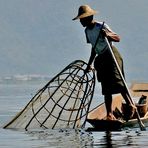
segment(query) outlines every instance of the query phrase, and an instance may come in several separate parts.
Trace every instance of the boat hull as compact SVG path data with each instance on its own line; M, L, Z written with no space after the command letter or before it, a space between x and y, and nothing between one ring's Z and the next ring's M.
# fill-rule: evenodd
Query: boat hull
M121 121L117 120L103 120L91 119L87 119L87 123L88 121L93 127L94 128L90 128L87 130L100 131L120 131L122 128L123 123Z
M131 119L127 121L123 120L125 119L121 117L117 118L117 120L104 120L106 117L106 110L105 105L106 104L102 103L88 114L87 119L86 121L92 125L92 128L88 128L95 131L116 131L121 130L126 127L135 128L135 127L139 127L139 123L136 117L136 116ZM148 99L148 83L134 83L136 84L132 84L132 86L130 90L132 95L135 100L134 99L135 105L139 100L142 95L143 95L147 97ZM141 118L140 117L141 121L146 125L144 126L148 126L148 102L146 99L146 103L145 103L142 108L140 107L142 106L138 104L137 107L138 110ZM122 109L123 99L121 95L115 95L112 102L112 109L114 113L116 109L120 112L119 113L123 114ZM142 114L140 112L140 110L142 109L146 110L144 114Z

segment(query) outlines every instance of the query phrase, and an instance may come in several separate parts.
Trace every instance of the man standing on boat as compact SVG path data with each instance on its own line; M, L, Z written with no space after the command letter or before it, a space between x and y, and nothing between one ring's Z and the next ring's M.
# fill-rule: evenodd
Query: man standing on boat
M91 54L89 59L87 69L86 67L85 73L89 72L89 71L94 60L94 67L96 71L98 81L101 82L102 89L102 93L104 96L105 103L107 112L107 120L113 120L115 119L112 113L112 95L114 94L121 93L121 94L125 100L127 105L128 106L130 111L128 117L128 119L132 117L134 112L134 108L129 98L128 99L127 91L118 72L117 68L111 55L109 49L108 45L105 40L106 36L112 48L112 50L118 63L122 73L124 75L123 65L123 61L121 56L117 49L112 43L113 42L118 42L120 41L120 37L114 32L113 32L107 24L102 22L98 22L93 19L94 14L98 13L87 5L83 5L79 7L78 14L73 20L75 20L79 19L83 27L85 27L85 31L87 43L89 43L92 45Z

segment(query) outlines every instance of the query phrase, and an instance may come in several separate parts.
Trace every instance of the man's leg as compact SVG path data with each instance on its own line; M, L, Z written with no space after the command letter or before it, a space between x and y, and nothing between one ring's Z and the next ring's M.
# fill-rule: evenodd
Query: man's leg
M121 94L127 105L132 105L132 103L127 93L123 91L122 90Z
M125 109L124 107L123 110L124 117L127 121L133 117L135 110L136 106L135 108L134 103L133 105L127 93L125 92L121 92L121 94L124 99L126 103L126 107L124 104Z
M105 100L105 104L107 113L107 118L112 118L112 95L106 95L104 96Z

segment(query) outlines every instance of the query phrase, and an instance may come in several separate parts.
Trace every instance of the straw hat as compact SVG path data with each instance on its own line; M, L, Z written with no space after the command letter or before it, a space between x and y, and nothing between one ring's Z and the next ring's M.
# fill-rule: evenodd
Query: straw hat
M91 8L89 8L91 7L87 5L83 5L79 7L78 14L75 18L72 19L74 20L83 18L96 14L97 12Z

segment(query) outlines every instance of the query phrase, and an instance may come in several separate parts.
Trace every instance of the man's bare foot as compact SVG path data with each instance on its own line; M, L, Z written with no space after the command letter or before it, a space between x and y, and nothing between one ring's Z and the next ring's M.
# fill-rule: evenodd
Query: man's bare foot
M116 120L115 116L111 113L108 115L107 114L106 120Z

